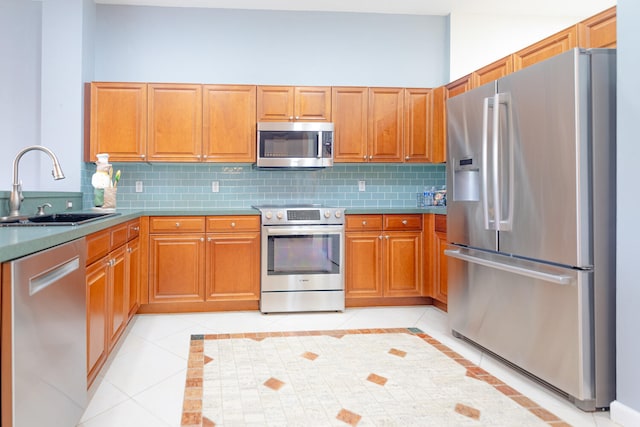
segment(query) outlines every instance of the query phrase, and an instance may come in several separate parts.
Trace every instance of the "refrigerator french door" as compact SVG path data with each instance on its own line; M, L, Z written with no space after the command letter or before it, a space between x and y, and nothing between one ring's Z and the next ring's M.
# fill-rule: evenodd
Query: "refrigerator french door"
M447 182L450 193L448 203L449 315L453 334L468 339L562 393L582 409L591 410L608 406L615 396L615 336L614 319L615 257L615 51L575 49L448 100L448 157Z

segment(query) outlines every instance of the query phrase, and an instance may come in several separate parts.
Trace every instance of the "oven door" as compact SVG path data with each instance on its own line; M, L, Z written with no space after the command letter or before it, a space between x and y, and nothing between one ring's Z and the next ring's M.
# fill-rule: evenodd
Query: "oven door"
M342 225L338 226L318 225L320 226L264 226L262 231L262 245L261 282L262 292L295 291L330 290L344 290L344 230Z

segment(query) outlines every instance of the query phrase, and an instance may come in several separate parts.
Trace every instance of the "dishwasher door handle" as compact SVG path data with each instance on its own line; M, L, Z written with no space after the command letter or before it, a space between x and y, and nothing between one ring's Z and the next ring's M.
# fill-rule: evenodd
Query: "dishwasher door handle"
M29 296L32 296L58 281L64 277L77 270L80 266L79 256L70 260L36 276L29 279Z

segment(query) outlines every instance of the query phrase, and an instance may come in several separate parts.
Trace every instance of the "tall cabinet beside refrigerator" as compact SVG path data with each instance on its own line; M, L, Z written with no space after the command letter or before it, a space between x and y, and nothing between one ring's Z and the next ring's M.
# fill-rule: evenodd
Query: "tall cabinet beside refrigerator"
M563 394L583 410L607 408L615 395L615 49L574 49L448 100L447 104L448 132L447 187L450 193L448 201L449 279L448 309L453 334L475 343Z

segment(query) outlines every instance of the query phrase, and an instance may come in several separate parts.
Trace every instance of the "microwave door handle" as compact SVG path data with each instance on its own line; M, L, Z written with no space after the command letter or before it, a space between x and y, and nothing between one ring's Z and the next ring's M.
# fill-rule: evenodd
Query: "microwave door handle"
M321 131L316 133L318 134L316 135L317 139L317 157L318 159L322 158L323 151L322 142L323 138L322 137L322 133Z

